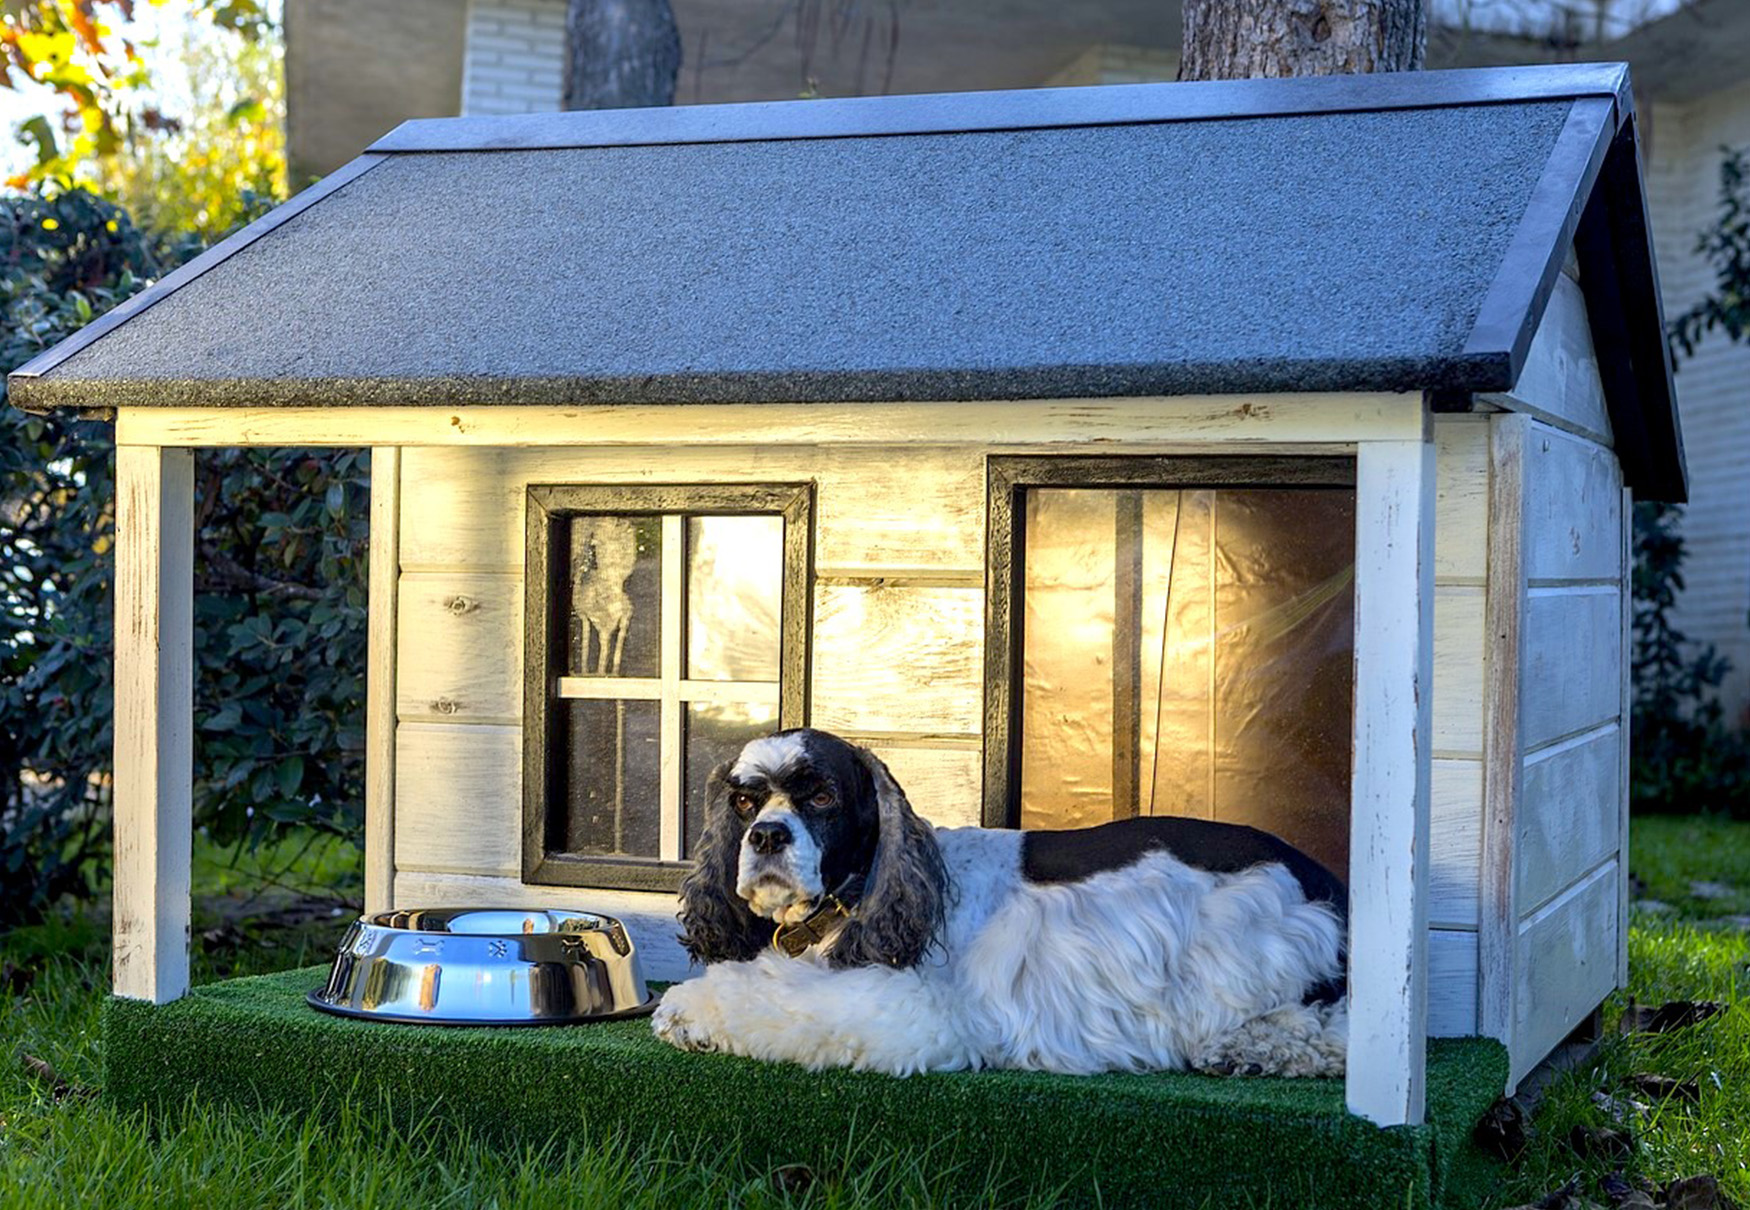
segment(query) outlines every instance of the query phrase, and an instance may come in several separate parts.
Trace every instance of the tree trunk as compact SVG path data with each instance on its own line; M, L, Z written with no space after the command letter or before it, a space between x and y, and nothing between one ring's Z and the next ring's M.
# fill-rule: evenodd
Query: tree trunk
M1199 80L1277 77L1416 70L1421 67L1426 39L1426 20L1422 0L1184 0L1181 80Z
M669 0L569 0L566 27L566 49L562 101L566 110L672 105L681 58L680 38Z

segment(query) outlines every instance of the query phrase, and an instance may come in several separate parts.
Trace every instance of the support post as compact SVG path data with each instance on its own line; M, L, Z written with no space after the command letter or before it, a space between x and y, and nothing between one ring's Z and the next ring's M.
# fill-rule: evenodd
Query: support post
M1425 430L1423 440L1363 442L1358 445L1350 923L1350 1027L1345 1099L1351 1112L1384 1126L1421 1123L1424 1115L1426 1036L1433 598L1434 446Z
M396 665L398 626L400 446L379 446L372 449L371 477L366 706L365 831L365 909L369 914L393 909L396 715Z
M193 451L123 444L116 449L116 486L114 634L114 790L113 988L117 996L163 1003L180 998L188 988L192 809Z

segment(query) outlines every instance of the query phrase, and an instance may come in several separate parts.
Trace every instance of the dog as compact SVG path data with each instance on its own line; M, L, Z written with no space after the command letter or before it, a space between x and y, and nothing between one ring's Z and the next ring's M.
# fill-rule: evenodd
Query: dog
M679 1048L894 1074L998 1067L1072 1073L1193 1069L1211 1074L1340 1075L1346 1054L1346 892L1339 879L1289 844L1252 828L1187 818L1136 818L1068 832L933 827L916 813L884 763L871 752L823 731L797 728L752 741L710 777L700 853L681 890L681 940L704 974L669 988L652 1018L656 1035Z

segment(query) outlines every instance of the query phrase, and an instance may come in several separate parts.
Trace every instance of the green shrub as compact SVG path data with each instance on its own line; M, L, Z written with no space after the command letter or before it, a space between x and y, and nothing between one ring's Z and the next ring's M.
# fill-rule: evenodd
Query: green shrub
M196 822L220 839L248 843L295 824L352 835L360 826L368 451L201 451L196 462ZM61 414L37 418L0 405L0 925L32 917L61 894L87 895L103 881L108 849L108 778L111 756L111 608L114 481L110 426ZM192 241L156 239L137 229L122 210L83 191L0 197L0 370L11 370L135 293L200 249Z

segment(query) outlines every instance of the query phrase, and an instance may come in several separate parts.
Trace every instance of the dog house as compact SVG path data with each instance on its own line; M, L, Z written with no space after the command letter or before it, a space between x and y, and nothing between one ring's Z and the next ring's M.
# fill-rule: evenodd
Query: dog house
M1385 1125L1419 1121L1428 1035L1500 1037L1517 1081L1625 980L1628 493L1679 501L1685 482L1625 68L1605 65L1283 81L1160 85L408 122L333 175L11 376L14 404L111 417L118 442L115 990L162 1003L186 990L191 780L192 456L202 446L372 447L367 842L369 907L450 904L589 906L627 921L655 978L685 976L672 913L708 768L752 735L805 722L872 745L937 825L1064 827L1146 812L1207 815L1273 829L1347 875L1352 907L1350 1110Z

